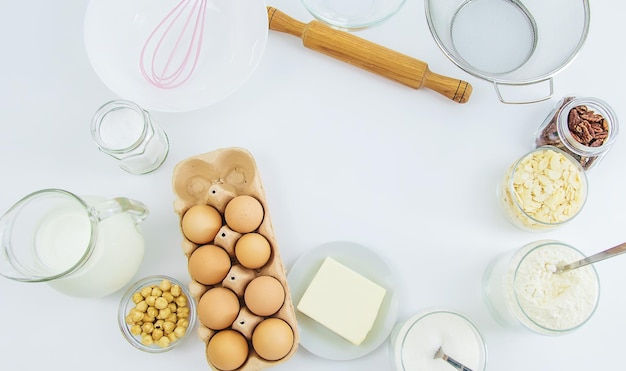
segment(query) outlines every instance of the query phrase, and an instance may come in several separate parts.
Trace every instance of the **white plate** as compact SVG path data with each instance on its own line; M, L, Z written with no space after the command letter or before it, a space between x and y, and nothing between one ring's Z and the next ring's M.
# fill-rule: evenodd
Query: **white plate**
M190 111L211 105L232 94L246 82L256 68L264 52L268 34L268 21L265 0L208 0L202 45L197 66L189 79L180 86L169 89L158 88L144 78L139 67L141 52L151 33L163 18L178 4L180 0L91 0L86 11L84 29L84 37L87 54L96 73L106 86L122 98L130 100L147 109L168 112Z
M297 310L296 314L300 340L300 345L312 353L320 357L333 360L349 360L361 357L375 350L386 340L396 323L398 310L397 286L394 274L384 261L372 251L356 243L341 241L327 243L320 246L307 253L297 260L288 273L288 282L293 302L296 306L311 281L326 257L331 257L342 264L383 287L387 290L377 318L371 331L361 345L357 346L323 326Z

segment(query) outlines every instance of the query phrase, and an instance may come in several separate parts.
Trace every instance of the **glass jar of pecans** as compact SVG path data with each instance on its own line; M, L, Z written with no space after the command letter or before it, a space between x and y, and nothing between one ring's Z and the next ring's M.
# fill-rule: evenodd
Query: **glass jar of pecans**
M539 147L547 145L554 146L568 153L577 160L586 172L592 169L610 149L618 133L618 122L615 113L607 103L599 99L591 97L584 97L568 96L561 99L539 128L535 135L535 146Z

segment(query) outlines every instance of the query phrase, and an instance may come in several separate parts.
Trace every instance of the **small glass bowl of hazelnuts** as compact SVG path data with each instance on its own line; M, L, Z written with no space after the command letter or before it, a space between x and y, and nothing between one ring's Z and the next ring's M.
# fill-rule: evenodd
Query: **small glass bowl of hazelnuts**
M122 297L118 311L118 321L120 329L127 341L136 348L149 353L159 353L167 351L178 345L193 329L196 319L196 312L195 303L185 286L175 279L168 276L156 275L144 278L131 285Z

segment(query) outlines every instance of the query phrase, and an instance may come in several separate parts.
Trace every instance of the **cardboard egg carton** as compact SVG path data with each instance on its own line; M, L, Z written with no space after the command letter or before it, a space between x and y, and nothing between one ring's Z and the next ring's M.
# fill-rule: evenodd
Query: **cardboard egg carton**
M287 282L286 272L281 259L267 204L263 187L255 161L247 150L240 148L225 148L187 158L176 165L173 174L173 190L175 194L174 208L181 221L184 214L190 207L200 204L208 204L218 210L223 216L226 205L235 197L241 195L249 195L260 201L264 210L264 216L262 222L256 231L267 239L271 247L271 254L268 262L263 267L253 270L244 267L237 262L234 252L234 247L241 234L229 228L224 221L214 240L210 243L224 248L231 257L232 266L226 278L219 284L208 286L201 284L192 278L189 287L191 296L197 303L204 293L211 288L220 286L230 289L239 297L241 305L240 312L230 328L243 334L249 342L249 357L238 370L245 371L261 370L286 361L296 352L299 340L295 312ZM262 275L268 275L274 277L280 281L285 291L285 301L278 312L270 316L282 319L290 325L294 335L294 343L288 354L280 360L270 361L261 358L254 350L251 343L252 332L257 324L267 317L257 316L247 309L242 299L246 285L254 278ZM181 227L182 249L188 259L199 245L188 240L184 235ZM200 324L198 332L200 338L206 345L217 331ZM207 357L207 361L212 369L217 369Z

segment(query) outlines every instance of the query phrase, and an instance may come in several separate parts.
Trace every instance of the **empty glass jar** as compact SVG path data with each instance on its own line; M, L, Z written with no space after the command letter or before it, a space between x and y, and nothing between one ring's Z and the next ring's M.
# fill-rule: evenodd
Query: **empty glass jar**
M160 167L167 157L169 150L169 144L167 136L163 129L154 123L149 113L133 102L121 99L108 102L98 109L93 118L91 126L92 137L100 150L116 160L120 168L132 174L143 174L151 172Z

